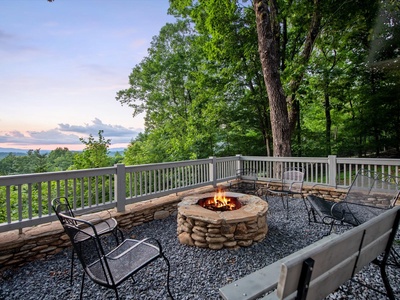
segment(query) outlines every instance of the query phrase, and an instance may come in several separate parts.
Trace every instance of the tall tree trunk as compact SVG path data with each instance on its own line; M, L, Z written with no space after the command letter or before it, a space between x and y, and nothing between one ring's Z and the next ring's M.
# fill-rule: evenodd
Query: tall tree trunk
M313 0L314 8L306 39L305 40L303 50L300 56L301 70L296 74L294 74L289 84L290 94L287 99L289 114L290 129L292 133L295 128L299 115L299 111L300 105L297 103L296 94L300 86L306 71L306 66L307 66L311 56L315 41L316 40L321 29L321 21L320 0Z
M326 155L331 155L331 129L332 123L330 111L331 109L330 101L330 97L328 93L328 89L329 88L325 87L324 98L325 99L324 104L325 112L326 124L325 133L326 151Z
M276 0L254 0L254 8L256 16L256 20L258 39L258 47L264 78L269 100L270 110L271 125L273 140L273 151L275 157L291 156L291 146L290 144L291 136L289 124L289 119L285 96L280 78L279 67L280 56L279 55L279 35L278 10Z

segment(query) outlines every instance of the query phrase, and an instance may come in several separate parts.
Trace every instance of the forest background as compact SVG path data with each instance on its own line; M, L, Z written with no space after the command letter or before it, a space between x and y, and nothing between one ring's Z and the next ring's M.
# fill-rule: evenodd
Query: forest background
M88 140L80 139L86 145L83 152L71 152L65 147L43 154L40 149L30 150L25 157L10 153L0 161L0 175L56 171L110 166L119 162L130 165L204 158L211 156L250 155L273 156L280 145L274 144L274 130L289 135L290 155L313 157L335 155L348 157L381 156L388 153L400 158L400 4L395 0L311 1L278 0L274 1L210 1L170 0L170 13L176 17L176 23L165 25L153 39L147 55L132 71L129 77L130 88L116 92L116 100L133 111L133 116L145 112L145 131L132 141L126 150L113 156L109 155L110 140L105 139L106 133L99 131L97 140L91 135ZM276 53L277 79L281 85L280 93L285 96L286 107L282 111L286 113L281 119L271 119L272 104L267 82L268 73L263 64L257 16L263 17L256 4L267 5L270 12L275 12L263 25L270 28L277 46Z

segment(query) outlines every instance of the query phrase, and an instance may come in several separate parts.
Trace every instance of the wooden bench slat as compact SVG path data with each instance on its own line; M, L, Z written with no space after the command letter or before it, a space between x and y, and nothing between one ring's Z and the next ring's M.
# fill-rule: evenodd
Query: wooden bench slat
M263 300L294 299L297 293L303 261L309 258L314 260L307 296L307 300L316 300L323 299L352 277L365 266L379 257L379 266L388 297L394 300L395 296L385 273L386 260L390 252L395 234L399 227L400 215L400 207L395 207L368 221L340 235L330 235L258 271L228 285L219 290L224 299L235 300L255 299L277 287L276 292L264 296ZM279 264L281 264L281 269L279 274Z
M363 246L363 247L360 252L360 255L359 260L355 269L355 273L359 272L364 266L368 264L378 256L379 254L384 252L390 233L390 231L389 231L383 235L367 245ZM379 253L378 255L376 254Z
M299 280L302 268L302 262L308 258L312 258L315 262L311 278L311 281L326 273L327 269L334 273L336 267L343 262L346 262L340 271L348 273L351 275L346 280L350 278L352 273L362 239L365 231L355 228L351 234L347 234L348 232L333 239L328 242L305 253L298 254L291 259L286 260L282 265L277 291L278 297L286 297L297 290ZM344 270L346 265L349 270Z
M357 260L358 253L354 253L354 254L334 267L311 282L310 285L307 296L307 299L313 299L317 300L324 299L328 295L333 292L341 285L348 280L352 278L353 272L353 267Z
M277 289L277 293L278 299L288 298L289 299L296 294L303 261L310 257L315 261L308 292L307 299L322 299L334 291L356 273L386 250L389 241L389 237L393 229L396 216L400 208L396 208L388 211L357 227L344 233L328 243L307 253L304 253L284 262L281 269L280 278Z
M290 255L267 266L233 282L219 289L219 292L223 299L236 300L247 300L256 299L264 294L268 291L275 289L277 286L282 263L288 259L299 253L304 253L333 239L338 235L332 234L324 238Z

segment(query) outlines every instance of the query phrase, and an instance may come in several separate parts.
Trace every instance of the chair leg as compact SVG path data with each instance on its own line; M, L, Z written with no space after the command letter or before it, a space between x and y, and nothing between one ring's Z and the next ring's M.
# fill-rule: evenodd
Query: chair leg
M284 209L286 209L285 204L284 197L282 193L281 195L280 195L283 206Z
M70 275L70 285L74 284L73 283L73 276L74 260L74 248L72 248L71 262Z
M116 295L116 299L118 300L119 298L119 296L117 288L114 289Z
M170 290L170 284L169 286L170 276L170 265L169 261L164 254L165 253L161 253L161 255L165 261L167 265L167 291L170 298L172 300L174 299Z
M391 254L394 261L394 265L398 267L400 267L400 261L397 260L400 259L400 254L395 250L393 246L392 246L391 250Z
M286 205L287 215L287 219L289 219L289 195L286 195Z
M118 235L119 233L121 237L121 243L124 239L123 240L123 235L120 229L119 228L115 228L112 233L112 234L114 237L116 241L117 246L118 245L120 244L120 241Z
M117 231L119 232L121 240L121 242L124 241L124 235L121 229L117 227Z
M286 218L288 221L289 217L289 196L284 194L281 194L281 200L283 204L284 209L286 210ZM285 204L285 200L286 202L286 207Z
M387 296L390 300L394 300L396 299L392 288L390 284L389 280L386 273L386 266L385 264L381 262L379 265L382 279L384 283L386 289L387 295Z
M80 300L82 300L83 292L84 282L85 276L85 272L83 272L82 277L81 287L80 296Z
M332 233L335 223L335 221L333 220L331 220L329 231L327 235L330 235Z

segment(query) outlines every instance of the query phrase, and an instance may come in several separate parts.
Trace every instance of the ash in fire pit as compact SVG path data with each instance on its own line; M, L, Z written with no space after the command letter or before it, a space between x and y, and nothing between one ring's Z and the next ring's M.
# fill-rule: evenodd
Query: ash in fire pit
M268 228L266 220L266 214L268 210L268 203L257 196L237 193L226 192L226 198L235 199L234 201L238 203L239 208L233 210L216 208L218 210L208 209L203 207L204 203L215 197L214 193L187 196L178 204L177 231L179 241L183 244L211 249L234 248L242 246L249 246L256 242L263 240L268 232Z

